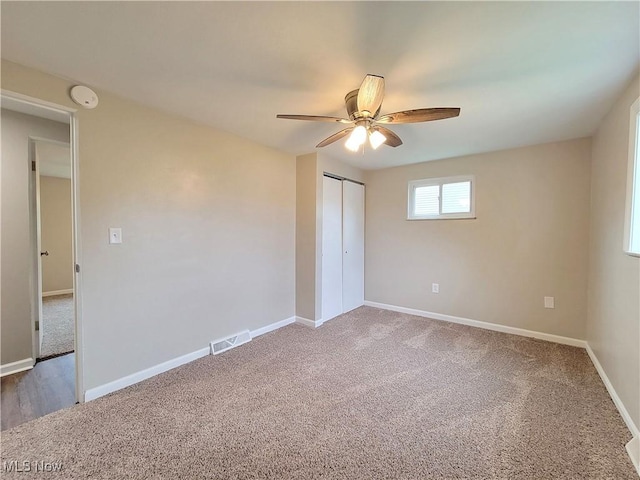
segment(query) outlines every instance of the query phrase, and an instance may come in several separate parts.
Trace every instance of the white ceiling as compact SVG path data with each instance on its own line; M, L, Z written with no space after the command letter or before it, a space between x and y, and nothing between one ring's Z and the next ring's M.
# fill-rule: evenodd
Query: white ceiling
M640 54L640 2L357 2L12 2L2 1L2 57L167 110L294 154L311 153L318 142L341 128L338 124L277 120L276 113L291 113L344 116L344 94L358 87L367 72L385 76L387 93L381 113L424 107L462 107L461 117L438 122L393 126L405 145L357 154L349 153L341 141L323 149L326 154L363 168L377 168L580 137L591 135L613 102L638 69Z

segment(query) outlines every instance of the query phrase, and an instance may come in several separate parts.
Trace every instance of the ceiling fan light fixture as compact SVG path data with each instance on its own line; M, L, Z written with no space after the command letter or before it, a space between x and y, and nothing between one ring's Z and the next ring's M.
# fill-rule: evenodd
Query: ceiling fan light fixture
M327 146L349 136L344 146L351 151L358 153L360 146L364 146L368 138L372 149L376 149L382 144L393 148L401 146L403 142L394 132L382 125L427 122L445 119L460 116L460 107L446 107L424 108L405 110L379 116L384 97L385 85L384 77L377 75L367 74L359 88L351 91L345 97L345 102L348 118L325 116L278 114L276 118L300 120L343 123L350 126L326 138L316 145L316 149Z
M365 143L367 138L367 129L362 125L358 125L360 126L355 127L345 145L348 149L355 152L359 149L359 147Z
M371 147L375 150L387 140L385 136L379 131L378 130L374 130L370 133L369 140Z
M360 144L355 143L350 140L352 139L348 139L345 144L346 148L351 151L353 152L357 152L359 150L360 146Z
M367 131L364 125L358 125L353 131L350 137L350 139L359 145L361 145L365 143L367 136Z

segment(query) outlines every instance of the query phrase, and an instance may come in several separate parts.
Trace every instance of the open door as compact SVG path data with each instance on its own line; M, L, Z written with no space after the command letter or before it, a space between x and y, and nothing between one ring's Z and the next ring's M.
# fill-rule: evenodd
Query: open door
M34 336L37 340L36 353L39 361L75 352L75 321L73 309L74 293L74 282L71 159L70 144L63 142L39 138L31 140L34 144L32 166L33 201L34 209L33 215L34 249L36 269L34 273Z
M35 348L36 358L39 358L42 348L44 325L42 298L42 256L49 253L42 251L41 211L40 184L40 165L37 142L33 142L32 148L29 150L33 152L31 165L32 181L33 189L35 196L35 214L34 218L35 222L36 246L35 258L37 263L35 272L37 296L35 301L37 305L35 311L36 312L35 325L37 337L37 344Z

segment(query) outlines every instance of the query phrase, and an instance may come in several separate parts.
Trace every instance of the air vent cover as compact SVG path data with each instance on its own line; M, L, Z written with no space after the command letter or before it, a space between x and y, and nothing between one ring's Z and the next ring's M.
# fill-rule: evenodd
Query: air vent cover
M213 341L210 343L211 349L211 353L215 355L223 352L248 342L251 340L251 335L248 329L232 336L226 338Z

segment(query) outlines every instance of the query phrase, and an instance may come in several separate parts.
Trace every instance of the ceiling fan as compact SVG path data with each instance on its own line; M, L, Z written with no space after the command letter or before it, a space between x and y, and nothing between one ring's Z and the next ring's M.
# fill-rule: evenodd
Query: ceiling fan
M334 122L351 125L321 141L315 148L327 146L349 135L345 145L351 151L358 151L360 146L364 145L368 137L371 147L376 150L382 143L392 147L402 146L402 141L394 132L381 125L412 123L440 120L458 116L461 108L427 108L407 110L380 116L380 110L384 95L384 77L376 75L367 74L359 88L348 93L345 97L346 108L349 118L326 116L278 114L276 118L328 122Z

